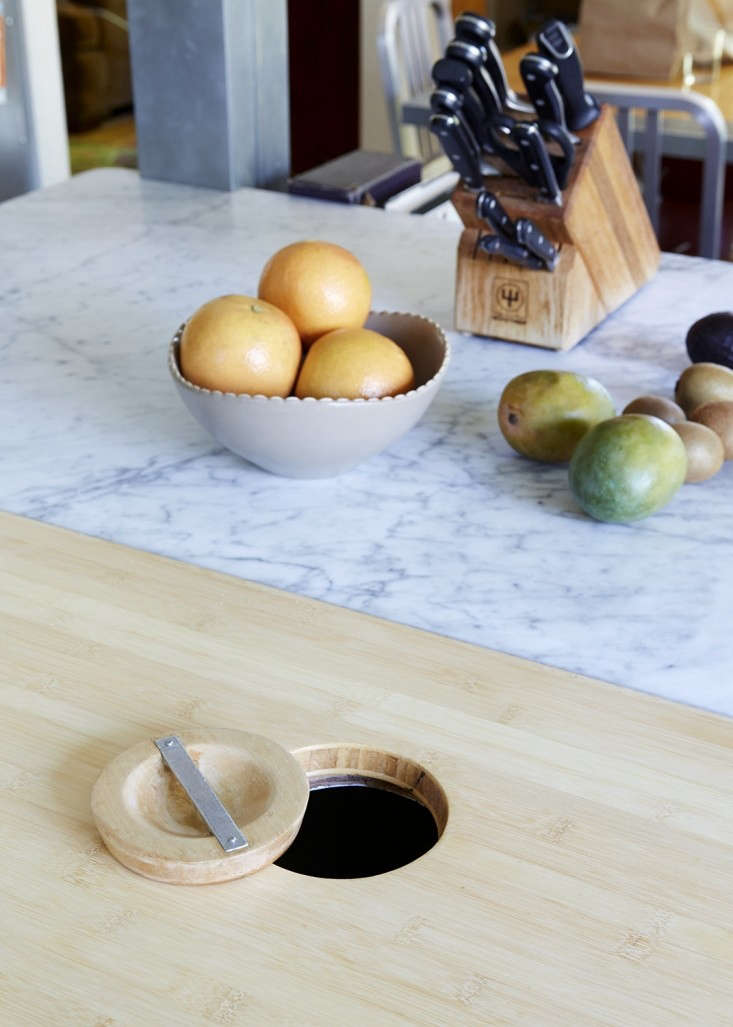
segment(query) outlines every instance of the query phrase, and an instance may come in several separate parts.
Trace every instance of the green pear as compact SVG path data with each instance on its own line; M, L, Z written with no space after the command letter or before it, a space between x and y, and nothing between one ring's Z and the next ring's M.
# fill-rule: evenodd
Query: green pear
M602 385L595 379L567 371L536 370L516 376L504 388L498 407L498 422L504 438L518 452L535 460L549 462L562 462L570 459L577 444L590 428L598 423L614 416L615 410L611 397Z

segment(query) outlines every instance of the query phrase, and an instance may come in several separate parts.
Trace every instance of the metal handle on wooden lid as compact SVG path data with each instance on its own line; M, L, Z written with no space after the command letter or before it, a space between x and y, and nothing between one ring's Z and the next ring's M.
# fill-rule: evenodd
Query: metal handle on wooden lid
M165 763L174 775L201 816L225 852L234 852L248 847L248 842L216 794L189 755L179 738L174 735L153 740Z

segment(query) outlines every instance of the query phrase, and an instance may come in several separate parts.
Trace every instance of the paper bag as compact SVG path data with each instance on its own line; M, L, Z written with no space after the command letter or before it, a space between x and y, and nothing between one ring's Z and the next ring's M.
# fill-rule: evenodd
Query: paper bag
M699 0L582 0L579 25L579 50L586 73L597 76L616 75L638 78L671 79L680 72L684 55L690 51L692 40L690 21L692 4Z

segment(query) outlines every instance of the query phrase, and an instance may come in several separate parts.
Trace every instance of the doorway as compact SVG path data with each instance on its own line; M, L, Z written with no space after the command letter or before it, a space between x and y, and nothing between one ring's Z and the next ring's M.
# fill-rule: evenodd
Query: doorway
M137 162L126 0L58 0L56 6L72 174L98 167L109 166L137 167Z

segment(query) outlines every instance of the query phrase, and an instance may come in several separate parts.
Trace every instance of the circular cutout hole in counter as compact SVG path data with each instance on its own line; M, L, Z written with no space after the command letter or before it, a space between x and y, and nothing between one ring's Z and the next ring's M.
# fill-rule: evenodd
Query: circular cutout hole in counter
M294 752L306 770L310 787L309 800L300 830L291 845L274 865L302 875L334 879L352 879L380 875L410 864L428 852L440 838L446 823L448 806L445 793L433 775L412 760L363 747L345 746L320 746Z

